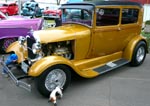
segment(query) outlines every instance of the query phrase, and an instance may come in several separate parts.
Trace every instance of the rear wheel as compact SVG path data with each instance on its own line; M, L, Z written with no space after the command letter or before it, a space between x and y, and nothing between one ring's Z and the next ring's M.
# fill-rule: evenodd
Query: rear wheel
M144 41L140 41L136 46L134 50L131 62L132 67L133 66L137 66L143 63L144 60L146 56L146 43Z
M65 90L70 83L71 79L71 73L68 67L63 65L56 65L54 66L53 66L44 71L40 76L36 78L36 83L38 91L44 96L47 97L49 97L49 95L52 91L53 90L58 86L64 89L62 90Z

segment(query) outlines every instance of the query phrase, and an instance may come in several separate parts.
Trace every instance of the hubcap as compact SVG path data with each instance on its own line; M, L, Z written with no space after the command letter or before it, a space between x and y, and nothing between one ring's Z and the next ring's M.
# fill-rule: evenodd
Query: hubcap
M137 53L136 58L139 63L142 61L143 61L145 54L145 49L142 45L138 50Z
M50 91L50 92L58 86L61 87L63 87L66 81L66 76L65 72L61 69L55 69L51 71L50 71L45 80L45 86L48 91Z

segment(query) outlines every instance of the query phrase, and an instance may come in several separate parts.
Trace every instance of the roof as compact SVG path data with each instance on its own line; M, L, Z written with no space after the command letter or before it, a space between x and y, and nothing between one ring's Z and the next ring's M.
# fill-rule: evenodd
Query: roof
M90 1L92 2L84 2L76 3L72 3L62 4L62 8L63 6L67 7L66 6L74 5L78 6L82 5L86 6L84 5L90 5L95 7L96 6L107 5L116 6L114 5L119 5L132 6L137 6L141 8L143 7L142 4L136 2L126 1L100 1L94 2Z

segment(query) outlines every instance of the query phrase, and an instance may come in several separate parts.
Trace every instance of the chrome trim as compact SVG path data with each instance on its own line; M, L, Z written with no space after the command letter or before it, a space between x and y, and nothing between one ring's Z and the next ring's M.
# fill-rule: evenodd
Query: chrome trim
M43 58L42 54L40 52L37 57L38 58L32 59L28 59L28 60L30 64L39 60Z
M61 69L54 69L52 70L48 73L48 74L45 79L45 86L48 91L50 91L50 92L58 86L62 88L65 84L66 80L66 76L65 72Z
M145 56L145 52L146 52L144 47L142 45L137 51L137 53L136 58L138 62L144 61L143 60Z
M3 59L1 60L0 61L0 62L3 67L4 68L6 68L4 69L8 72L7 73L9 76L13 81L16 85L17 86L22 88L30 92L31 92L31 85L25 82L18 80L8 67L6 65L4 61L4 59Z

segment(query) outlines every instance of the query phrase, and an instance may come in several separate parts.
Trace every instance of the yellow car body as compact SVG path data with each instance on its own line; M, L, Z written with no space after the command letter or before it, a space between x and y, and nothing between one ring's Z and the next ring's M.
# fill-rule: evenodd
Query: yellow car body
M46 29L44 30L34 31L33 34L35 41L41 44L42 49L38 50L39 49L35 50L35 54L39 55L41 53L40 58L35 59L31 57L29 51L32 47L31 53L34 49L33 45L29 50L26 46L28 45L28 39L21 47L19 41L12 44L7 48L7 52L14 52L18 57L18 63L22 63L24 61L32 61L28 69L27 73L29 76L36 77L41 76L45 71L51 67L58 65L63 65L71 70L75 72L79 75L85 78L92 78L121 66L128 63L131 63L136 66L141 64L144 60L147 50L147 43L145 38L140 34L142 25L143 15L143 8L141 4L130 2L111 2L104 1L106 2L92 3L87 4L82 3L78 3L64 4L61 8L64 15L64 9L74 9L70 7L73 7L83 9L85 5L85 9L90 8L88 11L81 10L80 14L78 10L79 9L67 11L72 13L73 15L67 16L75 19L70 21L71 20L64 17L66 19L64 20L62 15L62 21L63 25L58 27ZM85 17L90 17L89 15L91 14L90 24L84 24L88 21L84 19L84 23L80 23L79 18L73 16L78 15L83 14L81 13L86 13ZM142 57L141 55L142 60L136 60L138 56L137 53L144 49ZM102 24L104 22L111 25ZM124 13L131 14L129 15L124 15ZM92 10L88 15L90 9ZM75 6L79 5L79 7ZM132 19L132 15L134 16ZM138 48L140 49L138 52ZM97 18L100 17L100 19Z

